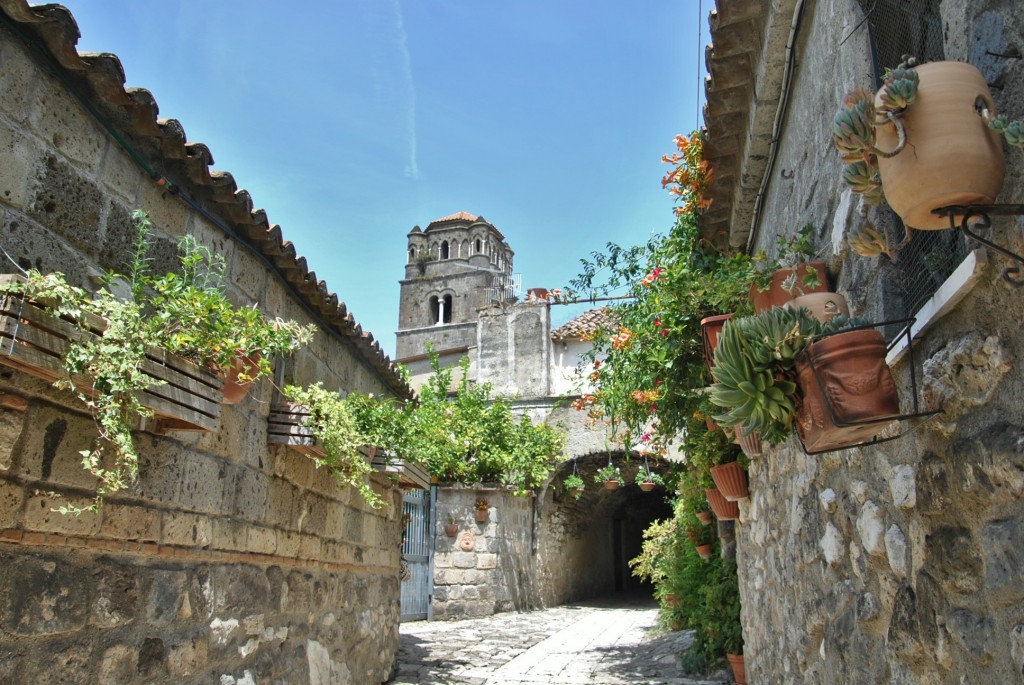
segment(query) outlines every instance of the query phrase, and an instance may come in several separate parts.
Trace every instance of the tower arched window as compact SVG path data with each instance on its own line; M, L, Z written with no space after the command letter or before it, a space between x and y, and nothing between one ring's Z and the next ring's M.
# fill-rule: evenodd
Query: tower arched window
M437 296L431 296L429 302L431 318L431 323L435 325L452 323L453 296L449 294L440 298Z
M450 250L448 241L442 241L440 247L440 259L445 260L449 259L450 255Z
M444 296L443 301L443 305L442 319L443 323L447 324L452 322L453 314L453 296L449 294Z
M411 247L410 246L408 257L409 263L413 263L415 260L416 252L415 248Z
M475 253L480 253L482 250L482 243L481 239L477 238L475 242Z

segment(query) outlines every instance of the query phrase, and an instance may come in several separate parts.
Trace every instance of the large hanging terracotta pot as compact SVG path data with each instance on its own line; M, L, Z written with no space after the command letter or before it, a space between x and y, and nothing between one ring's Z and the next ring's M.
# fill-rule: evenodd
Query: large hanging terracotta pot
M727 320L732 318L733 314L723 314L704 318L700 323L702 335L704 359L709 369L713 367L714 363L714 351L717 346L718 337Z
M748 457L759 457L763 455L763 444L758 431L754 430L746 431L740 426L734 426L734 433L735 437L734 442L740 446L744 454Z
M878 157L878 166L886 201L908 226L919 229L949 229L949 219L931 214L932 209L953 205L993 203L1001 188L1004 176L1004 164L1001 141L997 133L989 129L976 110L975 103L980 96L990 111L995 112L987 83L978 69L970 64L959 62L934 62L915 68L919 76L917 98L900 118L906 130L907 144L903 151L890 158ZM896 149L899 142L896 129L892 124L876 126L876 148L885 151Z
M727 500L717 489L706 489L705 492L708 503L716 517L720 520L735 520L739 518L739 508L736 502Z
M746 471L741 466L736 461L714 467L709 470L720 494L728 501L736 501L749 497L748 484Z
M258 353L248 356L237 356L231 368L226 370L223 391L223 400L225 404L238 404L246 397L253 385L253 381L240 382L239 378L242 374L250 378L258 372L258 365L261 357Z
M841 449L869 441L883 430L900 413L898 392L886 360L887 347L881 333L874 329L843 332L812 341L797 358L796 367L802 401L796 416L796 427L799 438L809 453Z
M828 280L824 261L815 261L807 263L802 263L796 266L796 284L799 289L794 289L792 293L783 287L784 283L793 275L794 270L790 268L779 269L772 274L771 281L767 290L761 292L756 285L752 285L748 293L756 314L776 306L782 306L796 295L804 295L815 292L823 292L828 291ZM803 285L803 279L811 268L816 269L820 285L813 287L807 287Z

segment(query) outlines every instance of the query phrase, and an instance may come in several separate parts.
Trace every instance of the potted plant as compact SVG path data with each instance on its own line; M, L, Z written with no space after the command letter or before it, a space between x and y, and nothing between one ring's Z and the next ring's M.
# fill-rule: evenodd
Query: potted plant
M860 88L849 93L833 122L833 140L844 162L843 179L870 204L888 203L908 227L920 229L949 229L949 219L934 214L932 210L953 205L992 204L1001 189L1005 167L999 137L1002 133L1011 144L1022 144L1024 124L995 116L990 91L982 74L971 64L947 61L919 65L912 59L889 72L877 94Z
M484 523L488 521L489 516L490 502L485 498L479 497L475 499L474 506L474 513L476 522L480 523Z
M734 441L748 458L753 457L758 457L763 455L763 443L757 430L750 430L746 429L741 426L734 426Z
M607 466L599 470L595 475L594 479L596 483L602 483L606 489L612 490L617 488L621 485L623 481L620 469L609 462Z
M721 314L703 318L700 323L703 355L705 362L709 369L713 367L714 363L714 354L718 341L718 337L725 324L734 314Z
M710 472L719 492L729 501L737 501L748 497L748 481L746 471L738 461L731 461L711 468Z
M645 464L644 468L638 469L635 479L635 482L643 492L652 492L656 486L665 486L664 478L658 473L651 471Z
M451 538L455 537L458 531L458 520L455 514L452 512L447 515L447 520L444 526L444 531L447 537Z
M827 278L824 261L814 259L813 239L814 224L807 224L795 234L788 235L780 234L778 238L777 255L774 259L768 259L763 249L753 259L751 277L753 282L748 291L756 314L776 306L782 306L793 297L828 291Z
M582 495L585 488L585 484L582 478L576 473L572 473L563 480L563 487L578 500Z

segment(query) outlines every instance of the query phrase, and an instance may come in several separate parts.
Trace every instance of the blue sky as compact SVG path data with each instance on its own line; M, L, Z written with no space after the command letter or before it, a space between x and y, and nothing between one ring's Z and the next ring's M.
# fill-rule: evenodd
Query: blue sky
M704 57L696 46L698 29L706 42L709 0L699 9L697 0L521 0L342 0L299 4L277 0L162 0L64 0L81 27L80 51L116 53L125 68L127 85L152 90L163 116L180 120L190 141L206 143L215 158L214 168L231 172L317 273L392 355L408 230L459 210L483 216L503 232L515 253L514 270L523 275L523 287L563 287L579 270L579 259L613 241L632 245L672 226L672 200L660 186L662 154L673 152L673 136L696 128ZM579 310L554 307L556 326Z

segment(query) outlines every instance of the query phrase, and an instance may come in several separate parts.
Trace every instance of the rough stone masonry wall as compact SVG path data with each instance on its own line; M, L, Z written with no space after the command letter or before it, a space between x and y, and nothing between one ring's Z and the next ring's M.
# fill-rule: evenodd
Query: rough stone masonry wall
M1024 353L1022 294L998 277L1007 262L990 252L989 265L967 298L919 338L915 352L926 401L942 401L946 412L892 443L817 456L804 455L794 440L750 463L751 499L741 505L741 519L736 528L748 678L754 683L1024 683L1024 424L1021 417L1024 383L1018 362ZM845 91L854 84L870 85L864 35L854 30L862 17L849 0L823 0L806 5L798 42L798 65L786 125L764 207L759 245L772 247L775 233L813 222L837 290L846 294L855 313L877 316L882 283L893 266L884 259L857 258L838 240L858 220L852 199L839 180L840 165L829 140L830 121ZM941 2L947 59L966 59L983 68L1000 110L1016 118L1024 116L1023 8L1014 0L986 0L982 2ZM1024 202L1024 155L1007 148L1007 177L999 202ZM1001 219L993 231L994 238L1021 252L1019 219ZM910 391L907 359L893 368L905 397Z
M306 457L266 443L266 417L274 391L263 382L243 404L223 408L219 431L206 433L135 434L141 458L138 482L127 491L109 498L99 514L65 516L52 511L63 499L85 504L96 483L81 467L79 451L91 447L97 430L90 416L69 395L27 375L0 366L0 646L0 683L378 683L387 678L397 648L400 493L381 477L376 483L389 505L374 512L351 490L340 490L325 471L317 471ZM175 238L188 231L228 259L232 294L240 302L260 303L269 314L309 322L303 311L262 263L180 202L153 184L54 78L28 55L23 45L0 26L0 244L21 266L64 271L74 283L91 287L89 275L119 265L132 235L128 213L135 208L148 210L155 224L155 270L175 267ZM387 393L380 379L341 345L322 333L308 350L291 362L285 379L305 383L320 379L332 387Z
M533 497L516 497L506 490L486 488L441 487L437 494L437 529L435 535L434 593L432 603L433 619L447 619L486 616L505 611L533 609L540 606L533 567L534 551ZM478 497L486 498L491 503L487 520L481 523L475 522L474 503ZM458 522L458 533L453 537L447 537L443 526L452 514Z

